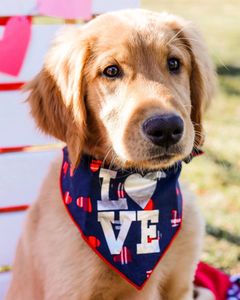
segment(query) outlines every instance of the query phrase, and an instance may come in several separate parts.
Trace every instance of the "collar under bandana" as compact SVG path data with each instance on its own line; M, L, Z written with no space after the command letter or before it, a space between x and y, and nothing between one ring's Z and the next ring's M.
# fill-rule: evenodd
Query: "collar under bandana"
M134 173L129 170L120 170L116 171L103 166L101 161L92 158L84 154L78 167L73 173L71 171L67 148L63 149L64 154L61 172L61 186L64 203L71 217L87 244L106 262L116 271L137 288L141 289L162 257L170 246L181 227L182 217L182 199L178 179L181 169L181 162L168 170L151 172L143 174Z

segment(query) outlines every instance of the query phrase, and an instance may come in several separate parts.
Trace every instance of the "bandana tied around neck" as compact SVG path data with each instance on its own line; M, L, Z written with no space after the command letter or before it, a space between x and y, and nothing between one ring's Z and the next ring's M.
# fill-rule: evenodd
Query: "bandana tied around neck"
M181 162L177 163L174 167L161 171L138 173L132 170L115 170L103 165L101 161L86 155L83 156L78 167L72 173L69 160L67 148L64 148L60 182L64 204L71 218L80 231L82 237L96 254L103 259L106 263L137 288L141 289L162 257L166 252L181 228L182 218L182 199L178 179L181 169Z

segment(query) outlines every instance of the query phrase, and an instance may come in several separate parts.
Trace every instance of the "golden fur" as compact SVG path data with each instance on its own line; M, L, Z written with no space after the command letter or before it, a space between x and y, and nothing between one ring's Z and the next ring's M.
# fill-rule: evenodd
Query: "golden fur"
M31 91L28 100L31 106L32 114L40 128L45 132L67 143L69 149L72 166L77 166L82 153L87 153L119 167L131 166L140 169L146 168L155 169L169 166L178 160L184 158L196 147L203 143L202 115L212 96L214 88L214 72L203 42L198 32L185 20L172 15L155 13L143 10L130 10L102 15L80 28L70 28L59 34L49 52L42 70L26 88ZM6 300L144 300L188 300L193 299L193 276L200 253L203 233L203 223L192 197L185 195L183 223L182 230L169 250L159 264L142 291L137 291L121 278L99 259L82 240L77 230L68 216L62 204L58 181L61 161L60 159L53 164L36 203L30 209L24 231L19 243L14 267L12 283ZM148 118L155 114L174 113L184 120L184 133L180 141L167 150L154 145L142 135L140 125ZM121 66L124 75L114 80L102 76L103 69L112 64ZM170 74L166 66L167 59L172 56L180 58L181 68L179 74ZM198 300L211 299L209 294L200 292ZM171 153L171 158L162 160L161 155L167 151Z

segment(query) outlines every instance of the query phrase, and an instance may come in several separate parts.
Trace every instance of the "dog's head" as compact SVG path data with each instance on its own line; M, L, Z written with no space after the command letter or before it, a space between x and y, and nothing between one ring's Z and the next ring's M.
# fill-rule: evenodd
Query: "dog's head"
M72 163L76 166L83 152L111 162L121 167L152 168L166 167L185 157L195 148L203 143L202 114L212 96L214 87L214 71L199 33L187 22L180 18L171 15L155 13L143 10L130 10L102 15L80 28L70 28L59 34L48 54L42 71L27 87L30 91L29 100L34 118L41 129L67 143Z

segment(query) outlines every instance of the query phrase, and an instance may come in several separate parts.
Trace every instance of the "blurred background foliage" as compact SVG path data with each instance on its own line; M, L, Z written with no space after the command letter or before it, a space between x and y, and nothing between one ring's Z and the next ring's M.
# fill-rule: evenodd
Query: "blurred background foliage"
M184 166L183 178L187 182L198 197L198 201L206 221L207 229L204 252L202 256L203 260L214 265L231 274L240 273L240 0L142 0L142 7L158 11L165 11L183 16L193 22L200 28L207 43L210 53L215 64L218 80L218 91L205 118L206 141L204 147L205 155L195 159L188 165Z

